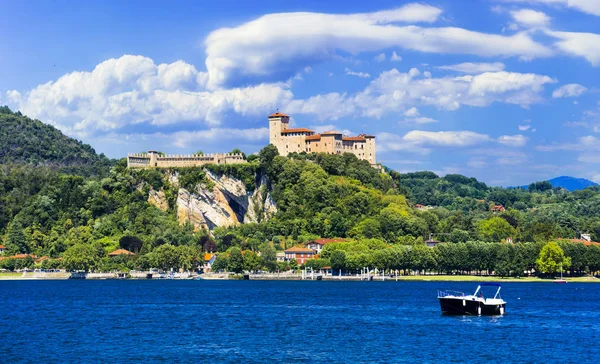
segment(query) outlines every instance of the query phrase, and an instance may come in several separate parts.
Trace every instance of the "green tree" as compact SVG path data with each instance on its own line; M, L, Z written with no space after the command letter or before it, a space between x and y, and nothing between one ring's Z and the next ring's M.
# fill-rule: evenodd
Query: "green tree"
M500 217L495 216L489 219L485 220L479 222L478 227L479 232L482 238L486 241L494 242L498 242L509 237L515 236L516 231L506 220Z
M243 272L244 268L244 259L241 251L238 247L234 247L229 250L229 256L227 264L227 269L232 272L239 273Z
M252 272L255 271L260 270L263 264L263 259L254 252L250 250L247 250L243 252L243 264L244 270Z
M548 242L541 250L538 258L536 261L536 266L538 271L543 274L547 275L551 275L556 273L560 271L561 263L563 269L569 268L571 264L571 258L565 256L564 252L557 243L553 242Z
M211 267L211 270L217 272L226 270L228 265L228 258L226 254L227 253L222 253L218 255L217 256Z
M331 264L332 269L339 270L347 269L346 268L346 253L342 250L334 250L331 254L329 259Z
M6 243L10 251L17 253L29 253L29 247L28 247L25 235L23 231L23 227L17 222L13 221L8 227Z
M269 244L263 244L259 249L262 258L265 266L269 272L274 272L277 268L277 253L274 247Z
M92 245L80 244L75 244L64 252L62 259L63 267L68 270L78 270L89 271L97 267L100 262L100 257L98 256L98 252Z

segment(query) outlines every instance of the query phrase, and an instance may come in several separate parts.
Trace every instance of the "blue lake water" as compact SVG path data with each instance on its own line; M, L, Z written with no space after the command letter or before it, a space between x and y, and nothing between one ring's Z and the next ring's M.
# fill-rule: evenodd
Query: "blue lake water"
M438 289L455 289L471 293L478 283L430 282L386 282L176 281L0 281L0 363L29 362L41 363L74 362L238 362L335 362L522 362L541 363L568 362L591 363L600 360L600 284L505 283L501 295L507 302L507 315L500 317L465 317L441 316L436 294Z

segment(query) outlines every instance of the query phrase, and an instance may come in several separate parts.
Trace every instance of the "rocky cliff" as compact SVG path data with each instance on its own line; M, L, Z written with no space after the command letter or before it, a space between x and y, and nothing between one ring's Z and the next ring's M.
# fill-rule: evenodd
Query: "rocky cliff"
M218 175L205 169L207 179L211 183L200 183L191 191L179 186L178 176L176 172L170 173L164 177L171 187L177 191L177 196L175 207L180 224L191 223L195 229L204 229L212 230L216 227L224 227L267 220L277 212L277 208L267 187L266 179L262 177L258 178L259 182L254 190L247 190L245 184L241 181L228 175ZM166 195L163 189L159 190L150 189L147 202L164 211L168 211L169 206Z

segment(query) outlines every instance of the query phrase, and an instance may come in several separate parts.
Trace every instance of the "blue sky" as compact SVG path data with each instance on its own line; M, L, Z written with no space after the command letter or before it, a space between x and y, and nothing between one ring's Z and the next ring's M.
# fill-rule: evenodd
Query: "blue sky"
M67 134L90 144L98 151L115 158L150 149L159 149L168 153L225 152L237 147L252 154L268 143L267 115L277 109L292 115L294 124L319 130L334 129L350 134L365 132L377 135L378 161L401 172L431 170L439 174L456 173L472 176L493 185L518 185L568 174L600 181L600 0L484 0L404 2L394 1L213 1L85 1L0 1L0 103L54 125Z

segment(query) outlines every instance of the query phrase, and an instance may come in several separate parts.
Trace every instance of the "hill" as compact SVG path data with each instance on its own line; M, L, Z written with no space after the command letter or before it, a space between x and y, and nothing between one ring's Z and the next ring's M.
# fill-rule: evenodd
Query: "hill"
M12 112L8 107L4 106L0 108L0 160L0 164L23 164L33 166L41 166L58 167L71 172L79 172L85 175L101 173L107 171L112 162L102 154L98 155L92 147L65 135L54 127L37 120L30 119L19 112Z
M583 189L589 187L594 186L598 186L598 184L587 179L583 178L578 178L567 176L561 176L549 180L553 187L559 187L564 188L569 191L574 191Z

